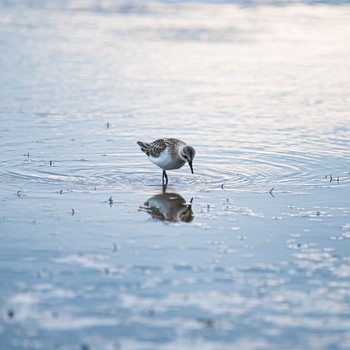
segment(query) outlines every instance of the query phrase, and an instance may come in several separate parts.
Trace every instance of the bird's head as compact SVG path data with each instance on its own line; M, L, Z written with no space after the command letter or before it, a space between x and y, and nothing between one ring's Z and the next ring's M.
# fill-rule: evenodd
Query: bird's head
M193 160L195 156L195 150L193 147L189 146L184 146L186 147L183 147L180 153L182 159L188 163L190 167L192 174L194 174L192 163Z

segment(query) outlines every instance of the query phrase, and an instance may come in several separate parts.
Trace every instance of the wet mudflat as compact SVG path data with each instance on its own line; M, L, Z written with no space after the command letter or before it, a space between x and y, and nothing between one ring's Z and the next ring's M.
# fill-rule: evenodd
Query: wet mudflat
M117 1L45 2L33 4L19 1L15 3L0 2L1 99L0 112L0 236L0 338L3 349L225 349L229 348L258 349L345 349L350 347L350 180L349 143L350 9L347 5L311 4L248 6L244 4L136 2L126 5ZM161 187L161 172L140 152L136 140L148 142L160 137L178 137L197 148L193 176L188 167L168 173L170 184L164 194Z

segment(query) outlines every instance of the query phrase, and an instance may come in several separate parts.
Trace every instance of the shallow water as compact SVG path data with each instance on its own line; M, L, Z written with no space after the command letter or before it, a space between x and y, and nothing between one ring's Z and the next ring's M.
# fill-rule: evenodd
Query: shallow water
M0 209L0 271L1 347L8 349L221 349L233 348L256 349L345 349L350 347L350 207L349 86L350 66L350 7L345 4L287 4L193 2L189 3L94 1L64 2L59 1L13 2L0 1L0 148ZM170 184L165 195L161 190L161 171L151 164L137 147L136 140L149 141L162 137L179 137L196 148L193 176L188 167L168 173Z

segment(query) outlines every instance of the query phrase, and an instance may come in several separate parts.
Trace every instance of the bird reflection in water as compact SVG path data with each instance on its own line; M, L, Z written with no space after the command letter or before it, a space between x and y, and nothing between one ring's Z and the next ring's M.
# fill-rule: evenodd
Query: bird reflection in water
M185 199L180 195L176 193L167 193L163 192L148 199L140 208L145 211L151 214L152 218L157 219L161 221L178 222L190 222L194 219L192 208L192 204L193 198L191 198L190 202L186 203Z

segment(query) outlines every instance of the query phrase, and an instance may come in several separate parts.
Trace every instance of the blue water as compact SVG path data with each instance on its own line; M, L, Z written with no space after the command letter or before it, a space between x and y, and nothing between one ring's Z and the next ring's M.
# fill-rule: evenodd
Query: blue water
M350 8L346 2L298 2L158 1L154 2L84 1L0 2L0 210L0 349L285 349L348 349L350 345L350 207L349 86L350 66ZM178 137L196 148L193 176L188 167L168 172L170 185L162 194L161 171L148 161L135 142L149 142L161 137Z

